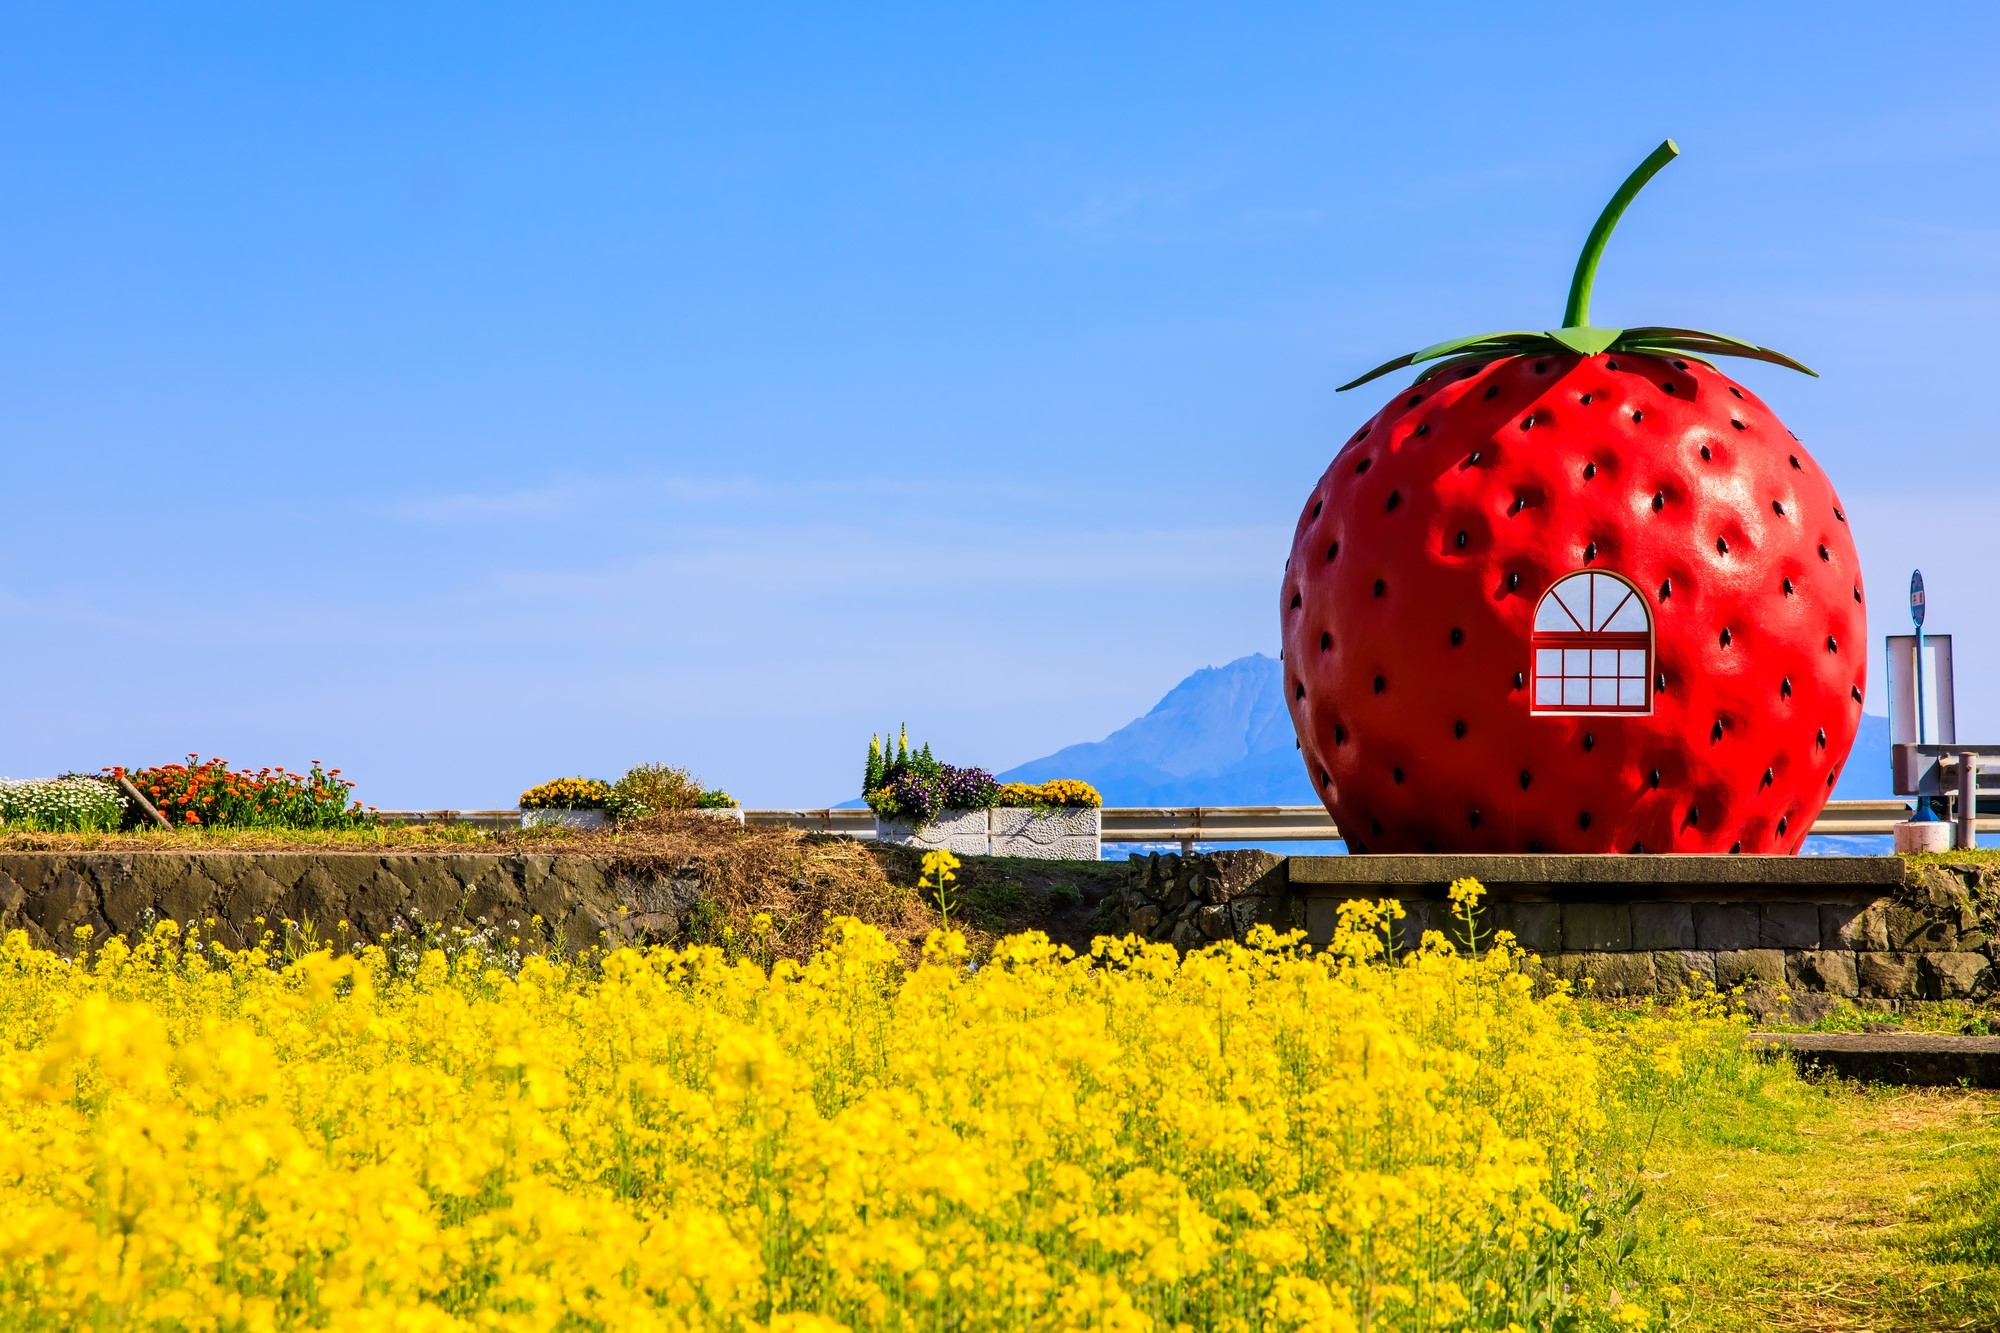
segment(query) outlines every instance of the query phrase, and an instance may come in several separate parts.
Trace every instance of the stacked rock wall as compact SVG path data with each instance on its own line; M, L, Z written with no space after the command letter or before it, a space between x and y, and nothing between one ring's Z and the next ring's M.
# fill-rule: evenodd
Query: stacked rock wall
M77 927L88 926L98 940L115 933L130 936L150 920L214 923L206 929L222 943L238 948L286 922L310 923L321 938L332 938L343 921L358 939L374 940L427 926L494 926L579 949L604 942L605 934L672 936L702 893L699 871L633 876L585 856L413 855L146 852L97 855L38 853L0 854L0 930L24 929L35 944L66 953L75 949Z
M1692 878L1719 874L1714 857L1692 866L1658 858L1566 858L1608 878L1592 884L1575 866L1501 867L1487 879L1480 931L1508 930L1552 972L1574 980L1590 979L1595 993L1608 996L1669 995L1706 983L1724 990L1758 985L1876 1000L1982 1000L2000 990L2000 868L1935 862L1908 866L1894 858L1855 858L1855 874L1794 859L1767 868L1779 882L1760 881L1748 863L1735 883ZM1126 888L1107 905L1105 928L1187 947L1243 936L1259 920L1283 929L1300 925L1315 944L1330 938L1340 900L1394 897L1404 908L1403 944L1413 947L1428 929L1458 940L1462 932L1444 890L1453 873L1480 874L1480 867L1467 864L1390 865L1405 858L1345 858L1343 882L1301 878L1302 864L1258 852L1219 852L1185 858L1170 854L1133 859ZM1568 874L1566 881L1508 882L1501 874ZM1386 879L1367 883L1357 877L1376 872ZM1416 882L1388 881L1400 871Z

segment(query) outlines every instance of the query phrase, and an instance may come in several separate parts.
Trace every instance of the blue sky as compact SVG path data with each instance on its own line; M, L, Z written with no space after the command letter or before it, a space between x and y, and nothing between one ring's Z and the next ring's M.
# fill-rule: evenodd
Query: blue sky
M0 772L21 776L214 752L239 762L336 762L381 806L498 806L543 777L680 761L759 806L847 798L868 731L905 720L949 757L999 769L1122 725L1194 668L1277 646L1274 590L1300 496L1388 388L1332 389L1385 357L1455 334L1555 323L1581 238L1615 183L1665 134L1685 151L1627 213L1597 282L1598 322L1693 324L1781 347L1825 377L1740 367L1839 481L1861 543L1879 635L1903 629L1903 581L1924 565L1934 629L1958 635L1961 736L2000 737L2000 624L1987 553L2000 476L1991 356L2000 309L2000 12L1986 6L1184 6L456 7L346 6L10 7L0 17L0 432L14 496L0 581Z

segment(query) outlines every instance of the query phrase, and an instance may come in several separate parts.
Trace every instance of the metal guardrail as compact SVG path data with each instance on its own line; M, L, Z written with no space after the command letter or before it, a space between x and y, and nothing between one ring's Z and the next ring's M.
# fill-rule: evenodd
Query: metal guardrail
M1282 842L1338 840L1341 835L1327 810L1318 806L1252 806L1244 807L1106 807L1102 812L1102 841L1110 843ZM827 808L800 810L742 810L746 826L780 827L873 840L875 830L873 813L865 808ZM1912 813L1912 806L1901 800L1830 801L1812 827L1813 835L1887 835ZM401 823L456 821L488 828L519 827L519 810L378 812L384 820ZM1980 819L1980 830L2000 830L2000 818Z

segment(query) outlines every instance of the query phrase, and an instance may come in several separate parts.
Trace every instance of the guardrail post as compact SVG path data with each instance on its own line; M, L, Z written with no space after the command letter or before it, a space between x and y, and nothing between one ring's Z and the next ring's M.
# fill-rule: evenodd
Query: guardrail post
M1978 755L1973 752L1960 752L1957 757L1959 769L1957 844L1960 849L1973 849L1978 845L1976 832Z

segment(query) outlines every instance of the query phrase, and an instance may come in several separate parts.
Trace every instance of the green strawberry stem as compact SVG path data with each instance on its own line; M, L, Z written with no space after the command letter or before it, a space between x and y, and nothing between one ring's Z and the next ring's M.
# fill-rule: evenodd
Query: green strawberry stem
M1597 268L1610 235L1635 196L1664 166L1679 155L1679 148L1670 138L1660 144L1626 179L1605 207L1590 232L1579 256L1569 291L1561 328L1588 327L1590 300Z
M1568 352L1587 357L1610 351L1688 358L1708 364L1709 357L1728 356L1759 360L1816 376L1813 370L1781 352L1723 334L1681 327L1592 327L1587 323L1594 276L1611 233L1634 197L1659 170L1680 153L1671 138L1657 148L1624 181L1596 221L1579 256L1561 326L1555 329L1504 331L1451 339L1396 358L1339 387L1338 392L1352 389L1394 371L1431 362L1417 377L1418 383L1444 372L1475 369L1500 358Z

